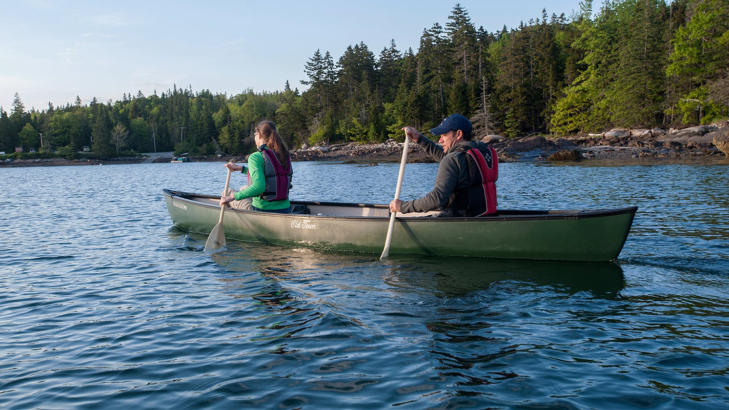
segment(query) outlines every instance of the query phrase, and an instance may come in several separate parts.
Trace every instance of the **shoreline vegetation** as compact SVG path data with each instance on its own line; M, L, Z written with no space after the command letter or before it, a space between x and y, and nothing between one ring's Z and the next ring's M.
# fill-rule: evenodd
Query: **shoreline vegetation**
M194 92L191 85L148 95L124 93L121 100L98 101L95 97L86 105L78 96L74 104L27 110L17 92L9 112L0 108L0 152L41 152L50 158L52 152L74 163L84 156L87 163L119 163L126 152L173 152L197 158L238 157L254 152L253 128L262 119L274 121L288 147L293 148L295 159L329 160L335 158L387 159L388 140L402 141L402 127L409 124L423 131L435 127L449 114L460 113L472 120L475 136L502 136L491 141L506 161L546 157L565 150L561 155L572 159L614 157L709 155L723 146L721 141L714 144L704 137L717 129L706 129L729 118L729 0L619 0L595 6L587 0L570 16L550 14L543 10L515 28L487 31L472 22L467 10L457 3L443 26L437 23L422 32L418 49L398 50L394 40L377 55L363 42L349 46L338 59L327 51L316 50L304 65L306 91L301 92L286 81L283 91L255 92L251 88L238 94ZM14 155L16 166L41 156ZM695 135L688 139L675 135L684 131Z
M501 162L539 162L543 161L572 162L587 160L677 159L685 158L712 157L722 158L729 157L729 120L715 124L677 130L647 129L614 129L608 132L594 135L553 138L539 135L512 139L496 135L485 136L480 139L497 150ZM372 165L382 162L398 162L401 158L403 144L391 139L382 143L372 144L344 143L328 145L307 146L289 151L293 161L326 161L348 163L368 163ZM26 158L0 162L0 167L94 165L149 163L169 163L180 156L169 154L152 158L138 153L138 155L105 159L92 158L76 159L54 158ZM186 156L186 162L245 162L247 156L209 155L205 156ZM408 163L432 162L425 152L416 144L410 144Z

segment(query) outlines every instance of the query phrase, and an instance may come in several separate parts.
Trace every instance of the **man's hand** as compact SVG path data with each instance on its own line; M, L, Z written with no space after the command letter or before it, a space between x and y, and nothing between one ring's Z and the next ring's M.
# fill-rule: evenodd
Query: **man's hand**
M390 211L394 213L395 212L401 212L401 205L404 202L398 199L394 199L389 205Z
M407 126L402 128L406 133L412 142L418 143L421 134L413 127Z

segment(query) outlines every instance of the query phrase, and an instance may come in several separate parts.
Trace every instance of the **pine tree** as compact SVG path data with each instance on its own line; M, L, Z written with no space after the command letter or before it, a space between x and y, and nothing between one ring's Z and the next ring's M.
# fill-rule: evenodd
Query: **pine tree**
M313 57L312 56L305 65L305 73L307 74L308 80L303 80L300 82L304 85L309 85L311 91L317 96L316 112L319 112L324 105L323 92L323 87L326 80L325 74L326 72L325 62L318 48Z
M115 147L112 143L110 133L108 115L105 109L101 109L95 119L92 131L93 144L92 147L93 152L100 157L105 158L112 156L114 153Z
M5 151L3 152L9 153L13 152L16 144L15 136L12 127L10 120L6 111L4 111L0 106L0 151Z
M649 127L658 123L663 99L665 58L661 35L660 7L663 3L656 0L639 0L623 3L617 7L616 16L619 22L617 26L616 76L605 93L605 104L611 115L610 120L611 124L624 127Z
M671 63L666 70L667 75L687 78L690 82L689 89L685 91L678 104L683 115L683 122L700 122L705 123L721 117L727 115L728 107L709 99L709 83L720 81L728 75L729 69L729 19L725 16L729 15L729 0L701 0L698 4L691 19L686 26L678 29L674 41L674 51L670 58ZM699 117L693 117L696 112Z
M396 47L395 40L392 39L389 48L384 48L381 53L377 62L377 67L379 74L377 84L380 94L381 99L385 101L392 101L395 97L397 81L400 73L400 66L401 54Z
M581 63L586 67L570 85L564 91L565 95L555 103L555 112L551 119L552 131L562 135L577 132L591 132L600 130L610 125L611 114L604 98L604 90L608 89L615 79L617 69L615 52L618 22L614 11L606 5L593 23L588 14L592 12L591 3L581 3L582 9L582 16L578 24L582 35L573 45L586 54Z

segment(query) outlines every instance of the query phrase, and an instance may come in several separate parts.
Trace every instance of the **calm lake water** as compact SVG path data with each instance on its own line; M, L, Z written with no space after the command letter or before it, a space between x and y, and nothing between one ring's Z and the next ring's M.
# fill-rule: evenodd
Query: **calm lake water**
M720 409L729 404L729 159L697 163L587 163L579 165L503 163L498 184L500 208L571 209L640 206L630 236L616 264L558 263L395 256L381 263L379 255L336 253L229 241L227 249L212 255L203 252L206 236L185 234L173 228L160 190L166 188L217 195L226 181L222 163L205 163L19 168L0 168L0 408L118 408L413 409ZM321 163L295 163L293 199L387 203L394 194L398 164L367 166ZM427 193L433 185L437 164L408 164L402 195L407 200ZM243 184L242 175L234 174L232 184Z

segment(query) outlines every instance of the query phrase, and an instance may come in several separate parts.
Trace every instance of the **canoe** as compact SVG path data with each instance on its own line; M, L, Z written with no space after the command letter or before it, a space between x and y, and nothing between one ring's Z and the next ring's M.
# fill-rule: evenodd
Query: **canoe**
M617 259L629 233L637 207L626 208L599 210L500 210L497 215L477 218L459 217L437 217L432 213L397 214L389 254L415 254L537 260L586 261L607 261ZM382 252L388 228L390 213L387 205L301 201L292 201L292 214L281 214L231 209L225 212L223 224L226 238L243 241L268 243L277 245L310 247L330 250L372 253L378 254ZM164 189L166 204L174 226L185 232L208 234L218 222L220 214L219 196L215 196L182 192Z

